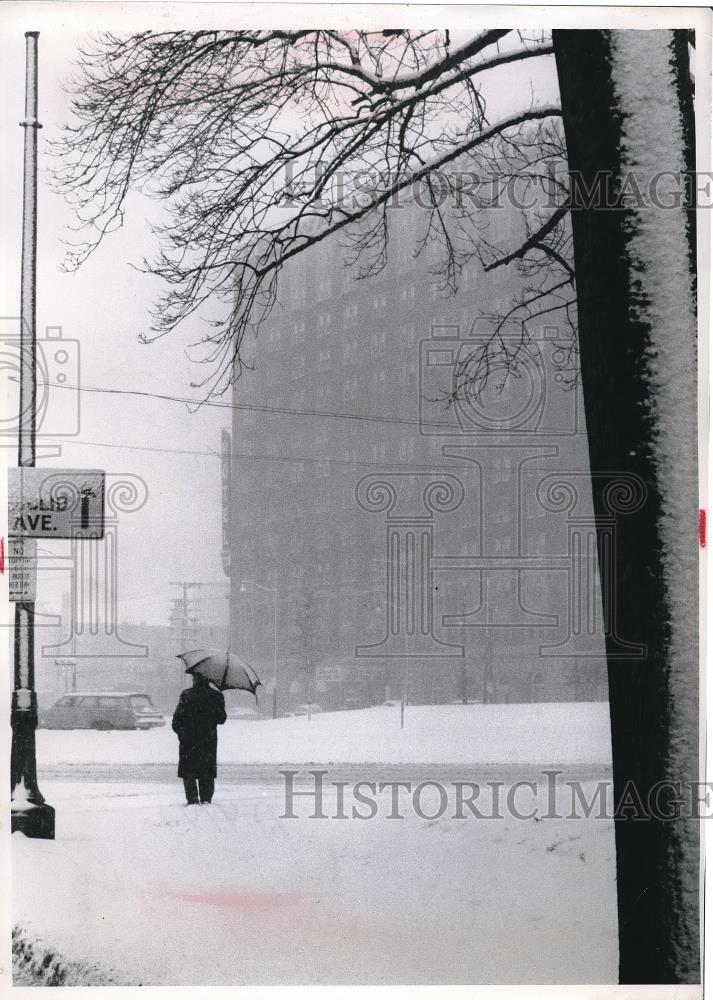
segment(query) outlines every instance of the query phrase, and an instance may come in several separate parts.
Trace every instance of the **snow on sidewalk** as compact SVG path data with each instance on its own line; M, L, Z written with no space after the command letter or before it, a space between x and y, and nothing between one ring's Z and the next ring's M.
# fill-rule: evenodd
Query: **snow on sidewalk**
M575 763L609 763L611 758L608 702L589 703L563 703L419 706L407 707L405 728L400 728L400 708L381 706L357 711L315 714L309 722L305 717L257 721L228 721L219 731L219 759L221 763L328 763L333 762L436 763L528 763L552 765ZM50 764L175 763L177 757L176 738L169 725L149 732L37 731L38 760Z
M57 840L48 843L14 835L13 920L66 958L91 965L97 961L147 985L231 985L265 983L440 983L614 982L616 977L616 919L613 829L609 820L455 820L450 809L438 820L423 819L407 808L401 821L388 820L385 808L371 820L308 819L310 800L299 800L297 820L281 819L285 793L277 786L220 786L213 807L184 807L179 785L47 782L43 790L57 810ZM328 795L325 812L337 811Z

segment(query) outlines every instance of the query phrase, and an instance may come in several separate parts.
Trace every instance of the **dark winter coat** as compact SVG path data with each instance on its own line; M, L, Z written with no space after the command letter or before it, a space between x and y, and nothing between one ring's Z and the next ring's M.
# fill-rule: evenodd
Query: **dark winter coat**
M217 725L223 724L226 720L224 697L219 691L211 686L189 688L182 692L172 720L172 727L179 739L179 753L178 778L215 778L217 771Z

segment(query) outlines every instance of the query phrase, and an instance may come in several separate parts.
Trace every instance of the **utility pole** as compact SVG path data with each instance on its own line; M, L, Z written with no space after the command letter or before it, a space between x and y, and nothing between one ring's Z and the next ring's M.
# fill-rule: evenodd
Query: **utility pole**
M198 623L196 603L198 599L189 597L191 591L201 589L202 583L194 581L171 581L169 585L179 587L182 592L182 597L172 599L173 606L170 618L171 627L180 631L180 640L181 652L186 652L189 632Z
M308 656L306 663L307 669L307 703L308 711L307 715L308 721L311 721L312 713L312 665L311 660Z
M464 653L461 665L461 672L460 683L462 704L467 705L468 701L467 641L467 630L464 626L461 631L463 649ZM461 619L465 622L466 612L466 605L464 594L461 599Z
M11 830L23 832L28 837L55 839L55 811L45 800L38 787L36 769L37 696L35 689L34 630L35 617L34 584L36 573L36 540L17 537L10 542L16 556L27 563L32 582L30 599L15 603L14 642L14 686L11 705L12 744L11 749ZM37 142L38 120L38 32L25 32L26 54L25 118L20 124L24 129L23 211L22 246L19 418L18 437L18 466L34 467L36 454L36 353Z
M493 664L494 655L492 635L490 625L490 581L486 581L486 605L485 610L486 632L484 647L480 645L483 650L483 693L482 697L483 703L493 703L496 699L496 691Z
M230 629L230 608L231 594L228 592L212 597L202 597L201 601L227 601L227 616L225 622L226 633L224 641L216 639L216 641L207 644L220 648L225 647L228 653L230 650L231 640ZM217 588L224 589L226 584L216 581L203 581L199 584L201 588ZM206 628L211 627L206 624Z

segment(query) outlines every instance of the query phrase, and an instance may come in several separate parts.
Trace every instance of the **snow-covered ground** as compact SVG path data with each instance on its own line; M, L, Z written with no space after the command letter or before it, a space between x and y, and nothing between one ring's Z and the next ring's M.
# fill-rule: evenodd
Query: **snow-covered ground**
M54 843L14 836L13 921L25 939L96 980L98 962L110 971L106 981L157 985L295 983L440 983L615 982L617 961L613 827L609 820L548 818L545 768L562 766L566 777L605 778L610 760L608 705L579 704L409 706L403 730L398 706L261 722L232 720L220 729L218 790L213 806L185 808L180 783L173 775L178 747L170 726L150 732L37 731L40 787L57 812ZM535 793L542 811L538 818L518 819L507 808L492 810L486 793L480 813L503 812L499 819L478 818L458 805L453 781L502 780L502 800L517 779L538 782L516 800L521 814L530 813ZM354 781L380 781L387 777L413 782L442 781L448 804L438 819L438 790L428 788L418 811L411 794L402 791L401 819L391 819L390 791L375 795L379 806L370 820L352 815L372 812L355 799ZM292 765L304 790L310 763L326 768L323 812L330 818L312 819L313 799L294 799L295 819L287 819L282 766ZM347 780L340 810L334 780ZM589 799L595 785L592 779L584 785Z
M617 963L613 828L608 819L453 819L451 806L440 819L426 820L405 804L402 820L390 820L384 807L370 821L351 818L352 797L346 798L348 819L308 819L312 802L302 799L294 806L299 819L284 819L284 789L278 785L221 785L212 807L184 807L178 785L73 782L45 782L42 789L57 811L57 840L48 843L14 835L13 922L54 953L94 968L98 960L114 971L114 981L157 985L307 983L615 983ZM337 811L334 788L324 798L324 812L331 816ZM422 812L435 812L433 802L424 802Z
M272 764L317 762L452 763L529 763L554 765L584 762L607 764L611 759L608 703L563 703L423 706L408 706L403 730L400 726L400 708L383 706L357 711L314 714L310 722L304 717L257 721L228 721L219 731L219 763L259 763ZM37 730L37 760L49 765L175 763L177 756L177 738L168 726L145 732L52 731Z

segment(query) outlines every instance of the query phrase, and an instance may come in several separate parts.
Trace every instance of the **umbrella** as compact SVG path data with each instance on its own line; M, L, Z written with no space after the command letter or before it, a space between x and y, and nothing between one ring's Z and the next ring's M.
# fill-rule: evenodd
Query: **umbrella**
M186 673L199 673L210 681L220 690L227 690L232 689L248 691L254 695L261 682L254 670L243 660L227 651L212 649L199 649L179 654L177 658L182 659L186 665Z

